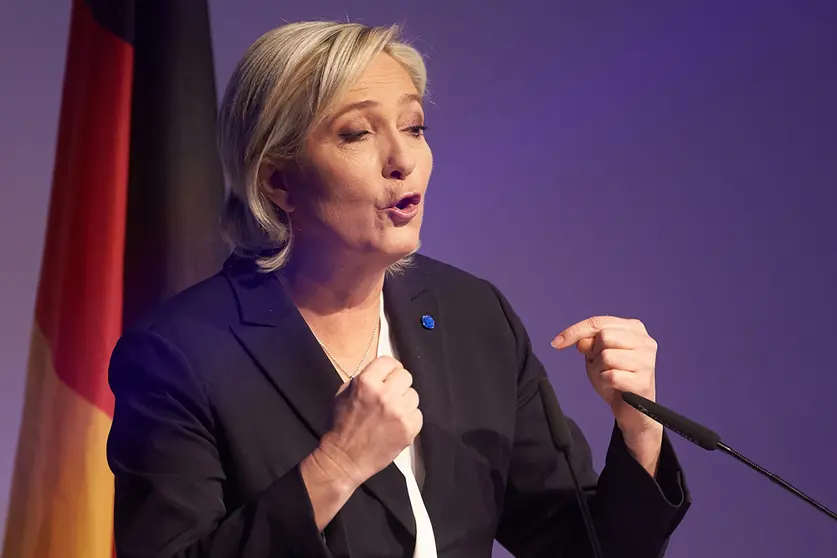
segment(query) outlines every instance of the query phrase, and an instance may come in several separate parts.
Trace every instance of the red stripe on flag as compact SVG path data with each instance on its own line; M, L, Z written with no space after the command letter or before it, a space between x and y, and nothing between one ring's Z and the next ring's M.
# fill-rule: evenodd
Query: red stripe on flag
M129 153L133 48L98 24L84 0L74 0L51 200L35 318L49 345L58 377L83 397L112 417L114 400L107 384L107 370L110 353L121 331L124 247Z

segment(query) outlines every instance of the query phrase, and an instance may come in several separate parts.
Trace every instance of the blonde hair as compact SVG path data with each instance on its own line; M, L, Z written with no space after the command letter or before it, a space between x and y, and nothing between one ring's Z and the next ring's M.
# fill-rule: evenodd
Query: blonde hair
M276 271L287 263L292 245L293 233L288 215L267 197L260 183L259 168L266 163L279 170L292 167L299 156L307 135L333 108L376 56L383 52L400 62L409 74L420 95L424 96L427 82L426 68L419 52L399 39L399 26L369 27L361 24L311 21L287 24L267 32L252 44L237 65L227 85L220 108L218 128L218 148L225 176L230 188L222 216L222 232L236 254L254 258L263 271Z

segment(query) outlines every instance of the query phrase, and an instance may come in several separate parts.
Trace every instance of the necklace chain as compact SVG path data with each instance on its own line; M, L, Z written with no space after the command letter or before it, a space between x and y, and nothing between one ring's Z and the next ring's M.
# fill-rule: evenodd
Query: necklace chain
M360 371L363 364L366 360L373 343L377 335L381 322L381 316L379 312L371 337L361 360L351 375L347 373L343 367L331 353L325 345L313 331L312 332L315 338L326 354L338 369L341 374L347 377L349 381L355 377ZM284 276L279 276L278 279L287 292L290 291L289 287Z
M360 371L363 364L366 360L373 343L377 335L380 324L380 313L379 313L373 332L362 358L352 374L348 374L343 367L331 353L322 341L314 334L315 337L322 348L329 358L337 367L342 374L347 377L349 381L355 377Z

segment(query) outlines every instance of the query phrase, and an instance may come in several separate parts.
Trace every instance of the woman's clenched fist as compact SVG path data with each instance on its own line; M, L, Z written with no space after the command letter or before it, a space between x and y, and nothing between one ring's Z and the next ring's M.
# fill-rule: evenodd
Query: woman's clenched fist
M412 388L412 376L399 361L390 357L379 357L371 362L337 393L331 427L321 440L320 451L341 469L354 484L358 486L393 462L397 455L412 443L422 428L423 418L420 410L418 393Z

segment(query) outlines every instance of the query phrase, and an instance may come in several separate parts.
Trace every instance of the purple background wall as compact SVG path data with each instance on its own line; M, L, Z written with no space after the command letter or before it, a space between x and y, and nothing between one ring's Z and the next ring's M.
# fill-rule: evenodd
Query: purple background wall
M837 363L834 359L837 269L837 65L837 4L832 0L773 0L677 2L650 0L392 2L388 0L278 2L262 0L212 0L219 90L245 47L261 33L285 20L350 18L372 24L400 22L429 58L431 100L428 135L436 157L424 233L424 252L490 278L502 288L522 316L568 414L577 418L593 444L598 467L602 462L612 417L588 385L578 354L553 352L547 342L560 328L598 312L642 318L659 342L659 400L716 429L729 444L837 508ZM0 519L3 523L20 417L24 375L52 169L70 0L30 0L0 3L0 251L5 255L0 277ZM694 505L672 542L668 556L688 558L711 556L833 556L837 550L837 525L726 456L706 452L674 438L694 495Z

